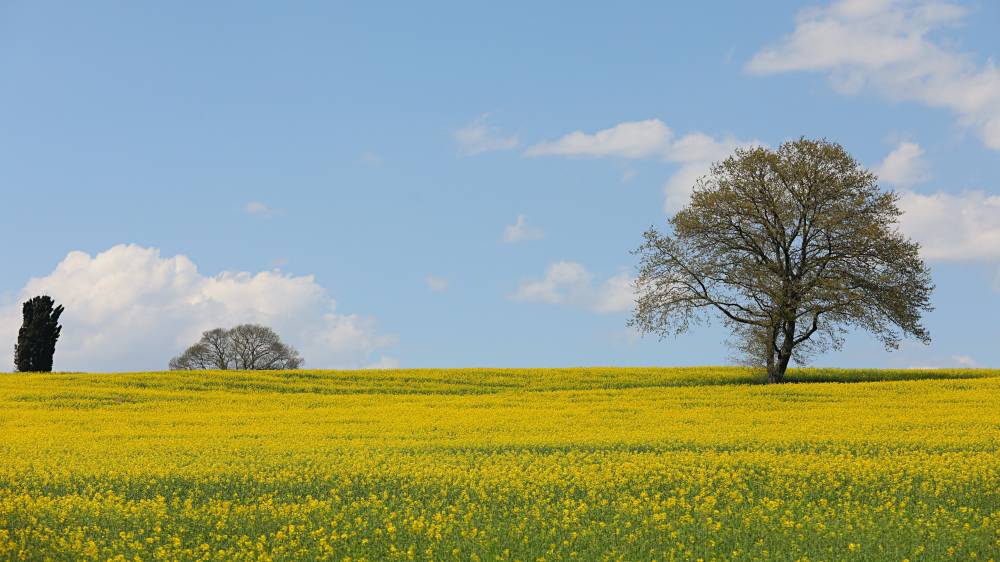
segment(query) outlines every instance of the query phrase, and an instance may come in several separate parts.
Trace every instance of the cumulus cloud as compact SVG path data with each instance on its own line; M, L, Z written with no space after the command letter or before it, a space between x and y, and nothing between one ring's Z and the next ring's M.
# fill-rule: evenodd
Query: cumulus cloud
M488 123L490 113L484 113L467 125L455 131L453 136L458 146L461 155L474 155L492 151L512 150L520 144L517 135L504 136L499 128Z
M540 228L529 225L525 214L519 214L514 224L508 225L505 227L502 240L507 244L540 239L544 237L544 231Z
M673 214L685 206L689 200L692 189L697 179L707 174L713 163L724 159L733 153L737 148L753 146L761 143L753 142L741 142L730 136L718 139L703 133L691 133L675 141L665 156L668 161L678 164L679 168L667 181L664 186L664 211L669 214Z
M30 279L15 300L0 308L0 333L6 341L14 341L20 322L19 302L32 295L48 294L67 308L62 318L64 329L56 351L56 368L60 370L120 371L165 368L170 357L198 339L203 330L255 321L272 327L289 343L298 348L311 368L358 367L368 362L373 353L394 343L394 338L378 333L374 318L340 313L335 302L312 276L290 276L277 271L249 272L225 272L214 276L202 275L190 259L182 254L164 259L156 248L120 244L93 256L79 251L70 252L48 276Z
M946 261L973 260L991 260L1000 259L1000 196L977 191L968 191L956 194L944 192L938 192L927 195L909 191L901 191L899 204L904 213L901 219L901 226L906 233L921 243L922 247L921 253L926 259Z
M513 301L555 304L581 308L599 313L618 313L630 310L634 302L633 279L626 273L617 274L600 283L595 283L593 274L580 263L569 261L561 261L550 264L541 279L523 281L515 292L508 297Z
M880 180L898 187L907 187L926 181L929 176L926 163L923 159L924 150L917 144L910 142L902 142L889 154L875 170Z
M799 13L794 31L777 43L756 53L746 67L749 72L761 75L798 71L827 71L834 87L842 93L851 94L870 89L892 100L906 100L951 110L957 115L960 123L976 131L988 147L1000 151L1000 73L992 59L978 65L972 57L931 38L932 32L958 24L966 15L966 10L958 4L940 0L841 0L823 8L806 9Z
M443 278L432 275L428 275L426 278L426 283L429 290L433 292L443 292L447 290L449 286L448 280Z
M575 131L553 141L539 143L526 149L525 156L559 156L618 157L630 159L653 158L678 165L677 169L664 185L664 212L673 213L679 210L687 203L695 180L709 172L711 164L728 156L737 148L759 145L758 141L739 141L730 135L718 138L697 131L676 138L671 129L659 119L619 123L613 127L590 134L581 131ZM632 177L627 171L622 181L627 181Z
M925 259L936 261L986 261L1000 259L1000 197L980 191L969 191L954 193L942 191L926 194L912 190L909 186L926 181L929 177L921 146L912 142L900 142L875 169L881 180L898 188L900 210L904 211L900 221L902 230L909 236L921 243L921 253Z

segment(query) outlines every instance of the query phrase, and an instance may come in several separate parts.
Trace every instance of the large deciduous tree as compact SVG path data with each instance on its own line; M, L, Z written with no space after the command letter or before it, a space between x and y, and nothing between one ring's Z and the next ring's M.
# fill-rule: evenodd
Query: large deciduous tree
M56 306L52 298L48 296L36 296L23 303L22 310L23 320L15 347L15 366L18 371L31 372L48 372L52 371L56 344L61 332L61 327L59 319L64 309L63 305Z
M294 369L301 367L303 360L294 348L282 342L277 334L270 328L255 324L242 324L228 330L218 328L204 332L200 340L169 362L169 368L176 370L213 369L263 370Z
M739 149L695 184L689 205L668 220L673 233L662 234L652 227L636 252L640 256L636 308L630 324L643 333L678 334L710 313L720 316L736 337L738 347L766 366L768 383L782 382L790 360L828 349L840 349L846 329L859 328L872 334L891 350L907 335L926 343L931 339L921 323L921 313L931 310L930 297L933 287L929 271L918 254L919 246L898 230L899 211L896 193L879 190L876 176L864 168L837 143L803 138L784 143L775 151L762 147Z

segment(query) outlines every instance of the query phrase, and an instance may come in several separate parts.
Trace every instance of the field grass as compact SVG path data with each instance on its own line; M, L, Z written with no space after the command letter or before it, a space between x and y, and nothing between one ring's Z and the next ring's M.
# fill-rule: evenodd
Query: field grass
M242 373L0 374L0 560L704 560L1000 560L1000 371L795 371L789 378L809 384L759 385L755 373L739 368L552 370L447 370Z

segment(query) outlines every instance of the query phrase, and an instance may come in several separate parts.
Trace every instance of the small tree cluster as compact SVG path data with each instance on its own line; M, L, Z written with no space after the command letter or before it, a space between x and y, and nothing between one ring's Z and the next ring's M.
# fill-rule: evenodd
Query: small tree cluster
M201 369L232 370L262 370L295 369L302 367L303 359L294 348L282 342L277 334L270 328L256 324L241 324L229 330L218 328L204 332L201 339L178 356L170 360L169 367L174 370L196 370Z
M53 299L48 296L37 296L23 303L23 320L15 347L15 366L18 371L27 372L51 372L53 365L55 347L61 331L61 326L58 322L64 309L62 305L56 306Z

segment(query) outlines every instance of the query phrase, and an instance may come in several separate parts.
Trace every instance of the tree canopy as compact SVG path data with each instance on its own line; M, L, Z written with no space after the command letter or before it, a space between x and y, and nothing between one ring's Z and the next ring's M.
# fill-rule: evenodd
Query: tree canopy
M303 360L294 348L282 342L277 334L270 328L256 324L242 324L228 330L220 328L205 331L202 335L201 339L169 362L169 368L176 370L214 369L258 370L295 369L301 367Z
M919 245L899 232L897 194L879 189L877 178L834 142L804 139L783 143L776 151L763 147L739 149L696 183L689 204L668 221L672 232L665 235L650 227L636 252L640 257L636 308L630 324L643 333L678 334L712 313L731 328L738 348L768 368L768 382L781 382L790 360L842 345L844 332L857 327L874 335L889 349L897 348L902 337L909 336L926 343L931 338L921 323L922 312L931 310L932 277L919 255Z
M44 295L34 297L23 303L22 310L23 319L15 348L15 366L18 371L31 372L51 372L53 365L56 343L61 333L61 327L59 319L64 309L63 305L56 306L52 298Z

